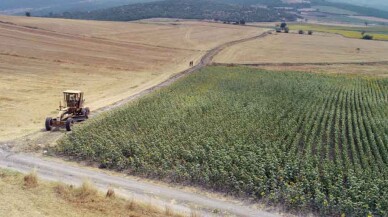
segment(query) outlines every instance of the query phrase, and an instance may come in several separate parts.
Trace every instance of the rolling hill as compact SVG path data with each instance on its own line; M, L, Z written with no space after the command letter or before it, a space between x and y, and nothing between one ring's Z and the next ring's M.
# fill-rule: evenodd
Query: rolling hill
M374 8L378 9L382 9L388 12L388 2L384 0L331 0L329 1L334 2L347 3L361 6L365 6Z
M59 0L20 0L16 1L12 0L2 0L0 6L0 14L22 14L27 11L29 11L34 15L43 15L52 12L56 13L60 12L69 11L86 11L99 9L117 6L127 4L152 1L158 1L156 0L85 0L69 0L65 1Z
M55 14L51 16L56 17L78 19L105 20L114 21L127 21L151 18L171 18L194 19L204 19L237 22L236 21L244 20L247 22L272 21L279 21L283 18L290 20L296 20L297 16L293 14L288 13L274 9L239 5L233 4L229 4L218 1L206 0L200 0L196 1L192 0L166 0L166 1L143 3L128 5L106 9L87 12L71 12L60 14Z
M189 61L197 62L206 51L226 42L257 35L265 31L259 28L201 22L177 21L143 21L139 23L110 22L9 16L0 16L0 52L0 117L3 122L0 132L0 141L16 138L40 130L45 116L53 116L57 115L58 102L61 98L61 91L68 89L80 89L85 91L87 105L93 110L106 106L160 83L173 75L189 68Z

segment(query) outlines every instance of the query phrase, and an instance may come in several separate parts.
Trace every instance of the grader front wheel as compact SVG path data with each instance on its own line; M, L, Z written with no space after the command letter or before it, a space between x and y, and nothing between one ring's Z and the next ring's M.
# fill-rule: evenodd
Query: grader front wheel
M52 127L52 118L51 117L47 117L45 123L45 127L47 131L51 131Z

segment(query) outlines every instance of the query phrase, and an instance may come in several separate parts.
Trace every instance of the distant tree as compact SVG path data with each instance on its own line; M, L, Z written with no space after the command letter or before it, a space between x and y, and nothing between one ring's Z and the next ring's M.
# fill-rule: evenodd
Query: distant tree
M312 30L308 30L308 35L312 35L313 33L313 31Z
M364 24L366 25L364 26L368 26L368 24L369 24L366 20Z
M304 31L303 30L299 30L298 33L300 34L304 34Z
M25 16L30 17L31 15L31 13L29 12L25 12Z
M69 12L63 12L62 16L65 18L71 18L71 13Z
M246 23L244 19L242 19L241 21L240 19L240 24L243 25L247 24Z
M363 35L362 39L369 40L373 40L373 36L371 35L366 34L364 35Z

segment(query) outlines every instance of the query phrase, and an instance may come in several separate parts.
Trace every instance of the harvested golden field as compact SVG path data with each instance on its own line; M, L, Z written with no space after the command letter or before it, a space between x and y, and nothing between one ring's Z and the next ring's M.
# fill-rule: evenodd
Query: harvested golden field
M354 62L365 62L388 61L388 43L381 41L369 41L357 39L351 39L336 35L329 34L311 35L301 35L300 34L273 34L261 39L254 40L232 46L222 51L214 58L214 62L221 63L251 64L270 63L331 63Z
M153 19L131 22L90 21L86 20L52 19L31 18L27 19L23 17L4 17L0 16L0 21L13 23L19 25L37 28L74 35L84 36L88 37L109 39L122 42L127 42L158 46L172 48L180 48L194 50L201 50L205 51L229 41L237 40L242 38L257 35L265 30L252 27L246 27L216 23L184 20L168 19Z
M15 217L21 217L25 216L34 217L41 217L45 216L56 217L65 217L69 216L76 217L110 217L127 216L146 217L151 216L156 217L173 216L178 217L183 215L176 214L171 210L161 210L151 204L143 204L132 200L128 201L117 197L106 197L90 184L86 181L81 187L73 187L60 183L52 183L42 181L32 173L26 176L21 175L21 174L0 169L0 216Z
M298 65L267 65L257 66L257 68L262 69L274 71L280 71L284 72L291 71L296 71L312 73L336 74L342 74L357 75L377 77L388 77L388 63L382 63L380 64L339 64L317 65L312 64Z
M258 28L196 22L167 22L143 21L139 23L107 22L35 18L0 16L0 128L0 141L5 141L43 129L45 116L55 116L63 89L80 89L85 92L86 104L93 110L109 105L164 81L174 74L189 68L189 61L197 63L205 51L225 42L260 34L263 30Z

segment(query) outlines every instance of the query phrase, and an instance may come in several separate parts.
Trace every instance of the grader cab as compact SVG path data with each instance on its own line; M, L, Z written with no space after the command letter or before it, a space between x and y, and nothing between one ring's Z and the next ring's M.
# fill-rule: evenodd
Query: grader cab
M90 113L90 109L88 107L84 107L84 101L85 101L83 97L84 95L82 91L74 90L68 90L63 92L64 98L64 103L63 107L60 101L59 108L59 112L56 118L47 117L45 123L45 127L47 131L51 131L53 127L65 127L67 131L71 131L71 129L74 123L83 121L87 119Z

